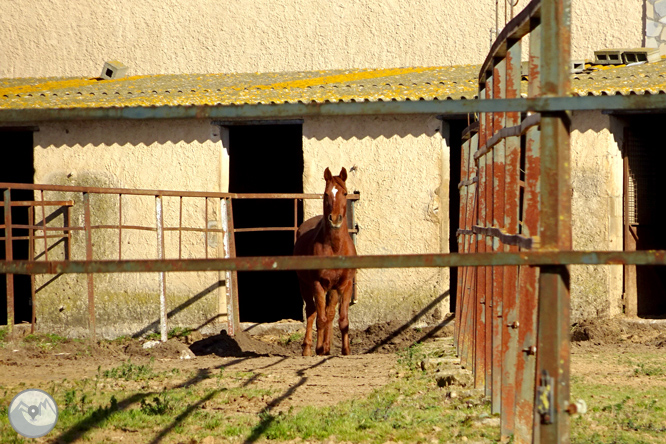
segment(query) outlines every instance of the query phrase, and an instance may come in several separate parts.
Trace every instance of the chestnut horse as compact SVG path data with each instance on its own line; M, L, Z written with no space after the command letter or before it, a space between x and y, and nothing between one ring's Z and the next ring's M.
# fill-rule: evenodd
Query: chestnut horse
M342 336L342 355L350 355L348 310L353 291L353 285L356 269L323 269L321 270L301 270L297 272L299 280L301 295L305 303L306 321L306 331L303 343L303 356L311 356L312 330L315 315L317 320L317 332L316 355L330 354L332 324L335 314L336 305L340 302L339 315L339 326ZM307 220L299 227L293 255L336 256L356 256L355 246L348 232L346 213L347 191L346 187L347 171L343 167L339 176L333 176L327 167L324 173L326 184L323 199L323 216L317 216Z

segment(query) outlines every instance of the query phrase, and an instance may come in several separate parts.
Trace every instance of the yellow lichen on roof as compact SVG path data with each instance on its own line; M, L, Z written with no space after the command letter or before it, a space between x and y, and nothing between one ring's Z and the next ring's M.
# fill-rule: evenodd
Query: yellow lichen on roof
M216 105L222 106L294 103L309 103L381 101L454 100L475 98L478 92L478 65L440 67L411 67L387 69L364 69L263 73L157 75L129 77L111 80L80 78L0 79L0 109L45 109ZM572 95L633 94L654 94L666 92L666 60L642 65L597 68L588 65L585 72L572 76Z

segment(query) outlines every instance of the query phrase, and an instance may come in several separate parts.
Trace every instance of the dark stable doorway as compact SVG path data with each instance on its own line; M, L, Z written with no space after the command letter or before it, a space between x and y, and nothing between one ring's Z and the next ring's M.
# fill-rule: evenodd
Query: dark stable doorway
M303 193L303 169L302 124L280 124L274 125L229 126L230 183L228 189L233 193ZM273 322L285 319L302 320L302 305L296 273L292 271L270 271L266 272L238 272L239 313L241 322ZM294 227L294 200L234 199L233 204L234 228L273 227ZM243 232L235 234L236 256L289 256L293 254L294 236L293 231L272 232Z
M33 132L28 130L4 130L0 128L0 150L7 155L6 160L0 163L0 182L33 184L34 179L33 142ZM30 275L14 275L14 323L30 322L32 313L32 292ZM0 274L0 325L7 325L7 280L5 274ZM29 240L14 240L12 244L14 260L29 260ZM29 225L29 220L27 207L11 207L12 224ZM30 201L34 200L33 192L29 190L11 190L11 201L24 200ZM15 229L11 231L13 237L28 237L28 229ZM5 259L5 240L0 242L0 258ZM4 224L4 204L0 210L0 223ZM5 238L5 233L2 229L2 237Z
M449 146L450 156L449 209L449 251L452 253L458 253L458 247L457 230L459 229L460 207L460 192L458 185L461 180L461 161L462 133L467 128L468 124L467 120L448 120L449 128L449 138L447 142ZM450 311L454 313L456 305L457 297L458 267L450 267Z
M666 232L662 228L666 215L666 208L663 204L663 166L666 161L666 152L660 130L665 115L644 115L632 118L629 126L625 132L625 145L624 150L627 184L625 184L625 250L666 250ZM625 293L633 292L636 296L637 315L646 318L666 318L666 266L636 266L634 276L630 279L625 270Z

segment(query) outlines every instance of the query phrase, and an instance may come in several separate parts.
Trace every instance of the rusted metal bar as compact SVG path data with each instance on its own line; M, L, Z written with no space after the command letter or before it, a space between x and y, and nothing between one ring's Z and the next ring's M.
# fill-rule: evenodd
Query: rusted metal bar
M463 345L468 364L476 374L476 366L477 362L475 341L478 328L478 321L482 307L479 302L476 286L477 280L477 268L469 267L465 267L466 272L464 293L468 308L465 314L467 319ZM478 216L478 204L479 186L472 186L468 188L467 208L465 226L467 228L471 227ZM469 171L469 175L478 176L478 169L476 164L473 160L474 153L478 150L479 135L478 132L470 138L470 149L468 157ZM467 253L474 253L478 251L477 235L467 235L468 248Z
M476 328L474 344L475 364L474 368L475 388L486 388L486 367L488 363L486 352L486 342L487 334L486 325L487 311L491 308L487 298L487 267L482 267L476 270L476 302L477 308L475 324ZM485 157L478 161L478 173L479 177L477 199L478 204L477 219L477 225L485 225L486 215L488 209L486 195L488 177ZM487 123L485 115L481 115L479 122L479 145L484 144L487 139ZM486 242L483 236L477 234L476 239L477 251L482 254L486 252ZM488 99L490 84L486 84L479 92L479 96Z
M534 428L535 414L534 409L535 393L537 329L538 267L520 266L518 295L520 303L518 310L518 347L520 351L516 365L516 376L515 380L516 392L515 399L516 409L514 433L515 444L531 444L535 441ZM540 221L540 180L541 175L540 142L540 134L538 126L528 129L525 139L524 190L521 231L527 236L538 236ZM541 26L536 22L530 34L530 44L528 65L530 81L528 87L528 95L532 97L540 95L541 63Z
M570 442L568 405L569 399L569 336L570 314L569 271L565 265L552 266L541 266L539 281L538 336L537 368L539 393L537 397L537 409L541 417L540 443L566 443ZM570 250L572 245L571 232L571 186L570 173L569 116L564 112L554 113L542 113L541 130L541 226L540 233L543 250ZM570 0L542 0L542 93L547 96L563 96L569 92L570 82L569 68L570 60ZM541 402L547 394L551 398L547 410Z
M207 260L208 258L208 229L209 231L208 224L208 198L204 198L205 204L205 208L204 213L205 211L204 220L204 256Z
M295 243L297 239L298 221L298 199L294 199L294 223L293 227L294 233L294 243Z
M122 207L122 194L118 194L119 198L119 204L118 233L118 252L119 260L122 260L122 232L123 228Z
M88 187L56 185L48 184L30 184L8 183L0 182L0 189L10 188L28 190L69 192L78 193L103 194L113 194L136 195L153 196L160 195L166 197L185 197L251 199L322 199L323 194L305 193L268 193L264 194L258 193L232 193L166 190L136 189L114 188ZM359 193L352 193L347 196L347 200L357 200L361 197Z
M38 205L53 206L73 206L75 202L71 201L46 201L42 203L41 201L12 201L11 206L14 207L33 207Z
M486 358L485 392L486 396L492 397L492 389L493 353L492 347L493 327L493 267L489 266L485 268L485 283L486 287L485 292L486 311L485 324L485 360ZM493 218L493 161L492 156L487 155L479 160L485 161L486 166L485 173L486 175L484 195L486 210L483 223L487 227L491 227ZM492 112L484 114L486 142L493 134L493 129L494 121ZM487 99L494 99L494 93L493 72L487 73L487 80L485 92ZM493 239L488 236L484 236L485 247L485 251L492 251L493 247Z
M35 330L36 316L36 294L35 275L30 275L31 289L31 334L34 334ZM28 243L29 241L28 250L28 256L29 260L34 261L35 257L34 229L28 229ZM31 205L28 209L28 219L30 224L34 226L35 220L35 207ZM66 255L65 254L65 258L68 259Z
M450 253L442 254L386 255L338 256L326 257L300 256L276 256L209 259L165 260L125 260L121 261L107 260L77 261L30 261L24 260L0 261L0 273L27 274L92 273L163 272L178 272L230 270L235 271L306 270L340 268L344 269L361 268L431 268L463 266L468 267L504 266L569 265L573 264L588 265L666 265L666 250L650 250L629 252L617 251L523 251L515 253L493 252L466 254Z
M44 194L44 190L41 190L40 193L41 198L40 202L42 211L43 237L44 241L44 252L45 260L49 261L48 260L48 253L49 247L48 249L47 230L47 223L46 221L47 217L46 212L46 208Z
M475 233L496 238L504 244L517 246L528 249L532 248L534 245L534 238L526 237L520 234L510 234L506 233L500 228L493 227L489 228L474 225L471 230L467 229L460 229L455 232L459 235Z
M227 292L227 316L228 322L227 331L228 335L233 337L239 330L240 325L238 307L238 295L237 272L231 269L227 276L226 286ZM225 208L227 229L227 233L225 247L225 253L229 260L237 260L242 258L236 258L235 240L232 203L232 199L225 199Z
M492 380L491 413L501 413L501 394L502 360L501 351L503 330L502 325L504 267L494 267L492 271L493 276L492 283L493 300L491 345L492 351ZM492 154L487 155L493 164L492 193L493 211L491 223L493 228L504 230L505 184L505 142L503 138L495 147ZM502 59L493 67L493 98L503 98L506 88L506 60ZM493 121L493 127L492 131L494 135L498 134L504 126L504 113L494 113L492 117ZM491 239L493 252L501 252L503 248L499 237L493 236Z
M507 440L514 436L515 412L515 392L516 364L518 351L517 330L519 326L517 313L518 299L518 267L504 267L502 318L502 342L500 351L502 359L501 384L501 413L500 428L501 440ZM519 190L520 166L520 136L522 131L506 139L505 146L505 191L504 226L507 231L513 233L518 233L519 227L519 204L520 194ZM506 76L504 96L510 98L518 97L520 93L521 75L521 54L522 46L520 41L510 41L506 56ZM515 112L505 114L505 125L509 128L523 127L520 114ZM518 252L518 246L505 242L503 252Z
M4 209L5 251L5 261L13 261L12 219L11 214L11 189L7 188L4 192ZM6 285L7 325L8 331L11 335L13 331L14 321L14 281L12 273L6 273Z
M182 257L182 236L183 228L182 224L183 210L183 197L179 195L179 227L178 225L179 241L178 243L179 247L179 251L178 258L181 259ZM222 220L224 220L224 215L221 215Z
M467 306L463 302L464 274L466 270L462 267L457 268L456 305L454 308L455 317L454 330L454 341L456 345L456 351L460 357L461 343L460 332L462 328L463 317L462 308ZM462 142L461 153L460 175L461 181L467 180L469 171L469 157L470 143L469 139ZM459 227L465 227L466 214L467 208L467 200L468 190L459 186ZM458 253L467 253L466 236L457 232ZM466 361L461 358L461 364L466 366Z
M485 154L489 151L496 145L506 138L518 136L524 134L532 127L539 125L541 117L540 114L534 114L529 116L519 124L514 125L510 127L506 127L502 128L482 147L480 151L476 153L477 158ZM511 114L517 114L519 113L513 112Z
M84 220L86 244L86 262L90 263L93 259L91 220L90 195L88 192L83 194L84 214ZM95 312L94 289L94 284L93 271L88 271L87 276L88 304L90 338L93 342L96 336L95 327ZM45 213L43 219L45 225Z
M161 341L166 342L168 338L166 292L166 273L163 271L158 274L159 290L160 331ZM156 224L157 240L157 258L164 260L165 256L164 222L163 211L163 201L162 196L156 196L155 199Z

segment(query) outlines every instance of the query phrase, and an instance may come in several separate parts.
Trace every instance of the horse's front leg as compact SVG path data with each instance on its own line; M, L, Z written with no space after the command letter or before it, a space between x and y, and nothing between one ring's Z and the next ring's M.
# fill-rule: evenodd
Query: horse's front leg
M316 316L316 308L312 289L312 285L306 284L299 280L301 294L305 303L306 327L306 333L302 345L303 349L302 356L311 356L312 336L312 332L314 320Z
M339 314L339 326L341 334L342 344L341 350L343 355L350 355L349 325L348 312L353 290L353 279L349 279L341 286L340 291L341 296Z
M325 355L329 355L331 346L332 330L333 321L335 316L335 310L339 299L339 295L337 290L331 290L328 295L326 306L327 325L324 331L324 337L323 352Z
M324 334L327 325L328 319L326 315L326 292L319 282L314 282L314 301L316 308L317 330L316 354L321 356L324 352Z

